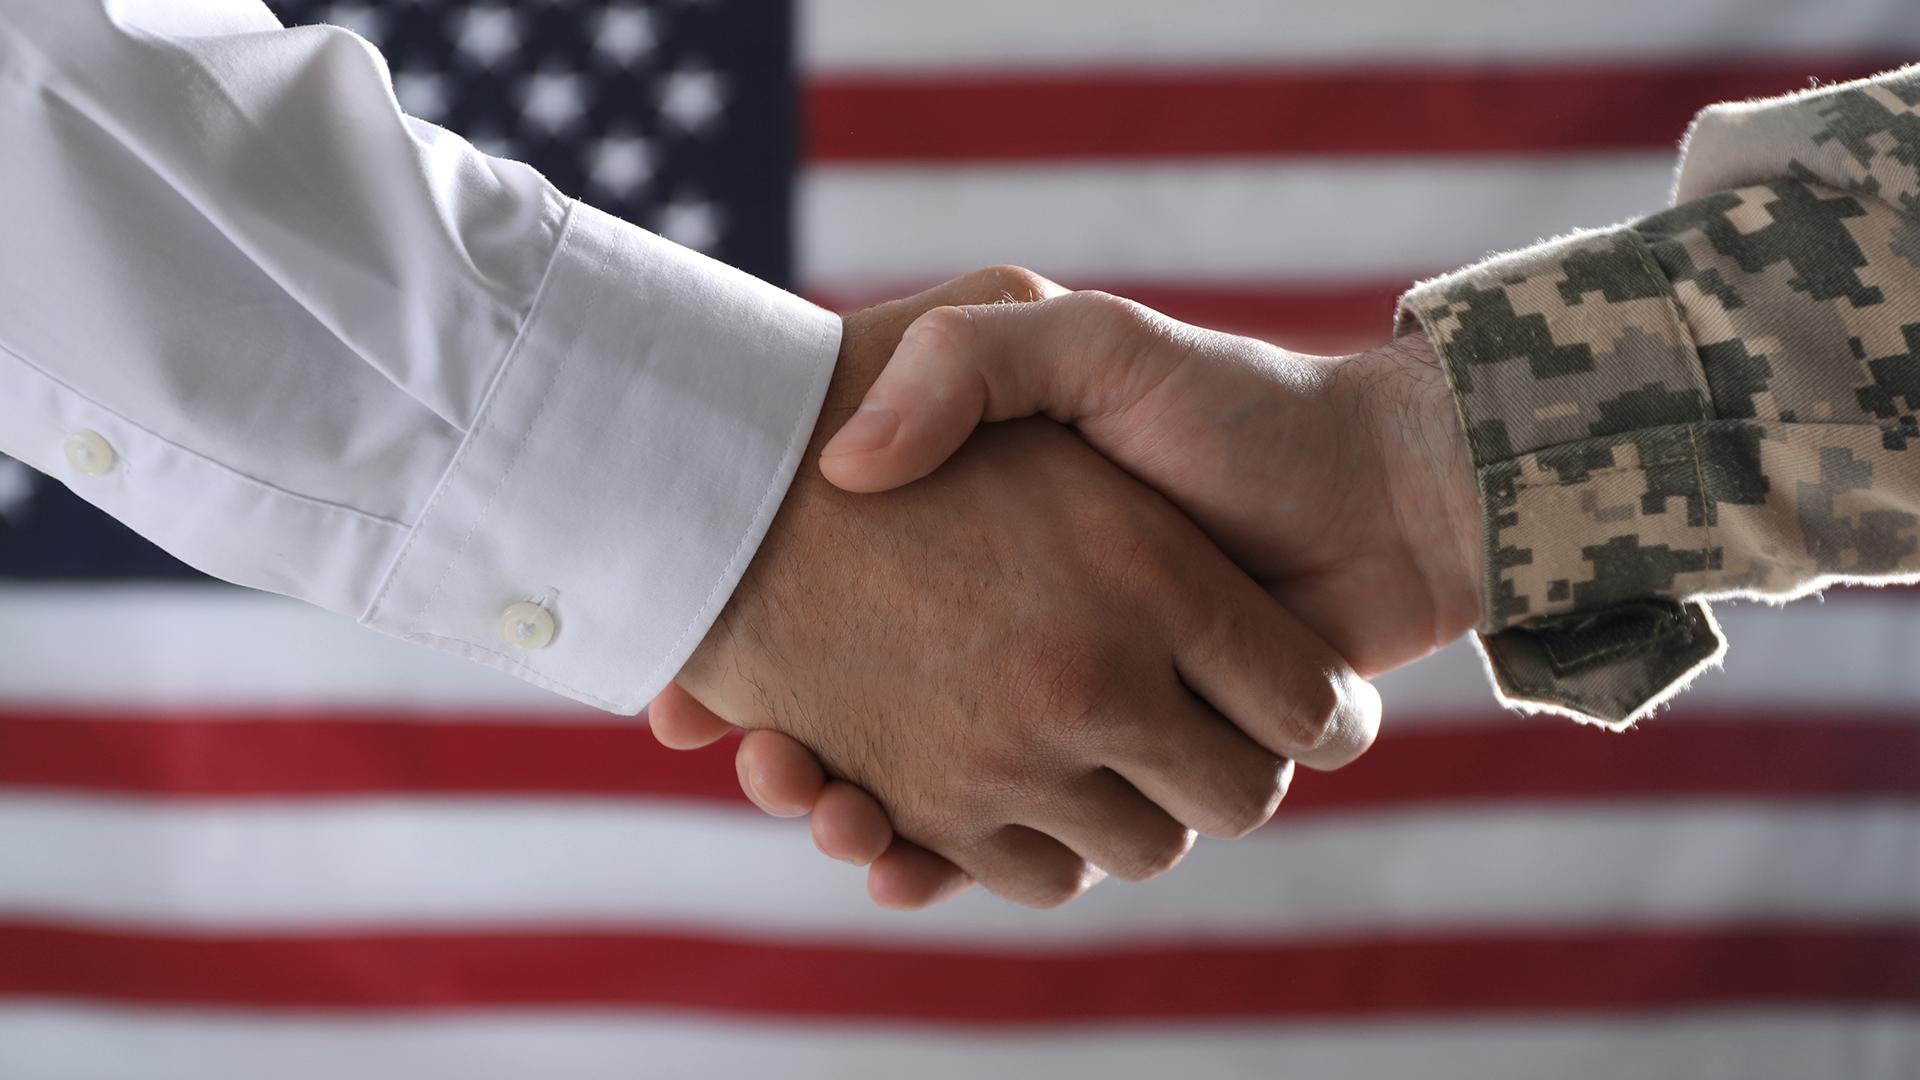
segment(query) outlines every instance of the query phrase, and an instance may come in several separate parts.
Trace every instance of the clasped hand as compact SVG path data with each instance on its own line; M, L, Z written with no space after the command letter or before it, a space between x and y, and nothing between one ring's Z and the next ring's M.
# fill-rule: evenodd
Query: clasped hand
M1463 441L1442 376L1418 337L1342 360L1295 356L1266 343L1190 327L1104 293L1071 293L1027 271L996 267L852 317L814 445L742 585L687 667L650 710L655 733L669 747L705 746L736 726L749 730L736 755L744 791L771 814L812 814L816 844L829 855L867 866L873 899L890 907L921 907L976 881L1011 900L1044 907L1068 901L1107 874L1144 880L1177 864L1196 835L1239 837L1276 811L1296 764L1334 770L1363 754L1379 729L1380 699L1364 679L1428 653L1468 629L1477 613L1478 513Z

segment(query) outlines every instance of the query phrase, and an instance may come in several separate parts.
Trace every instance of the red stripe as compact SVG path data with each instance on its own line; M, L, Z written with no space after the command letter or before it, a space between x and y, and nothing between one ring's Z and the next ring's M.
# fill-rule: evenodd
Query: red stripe
M377 794L668 798L742 803L727 744L694 754L665 751L640 726L441 722L409 715L180 715L131 719L75 713L0 713L0 786L149 796L215 798L351 796ZM1848 714L1804 719L1715 717L1695 711L1692 722L1671 715L1620 736L1553 720L1489 725L1475 720L1398 730L1389 716L1384 737L1364 760L1335 776L1299 775L1282 814L1459 802L1611 800L1625 798L1920 798L1920 726L1893 715Z
M740 800L729 741L705 752L675 753L660 747L642 722L597 724L547 722L538 717L489 717L477 723L423 713L350 711L97 714L68 710L14 711L0 712L0 786L184 797L281 797L386 794L624 796Z
M1335 1017L1516 1011L1536 1014L1672 1006L1844 1003L1920 1005L1920 931L1910 927L1858 928L1774 927L1576 934L1477 936L1049 951L878 949L855 943L755 943L732 939L637 934L403 933L341 937L165 936L100 932L33 924L0 925L0 996L259 1008L426 1010L494 1006L619 1006L790 1016L1011 1023L1060 1023L1136 1018Z
M1125 159L1307 155L1511 154L1672 148L1697 110L1714 102L1777 94L1807 87L1810 79L1847 80L1899 65L1900 58L1810 58L1660 62L1656 63L1302 70L1080 71L1016 75L828 76L813 80L806 94L806 157L816 163Z

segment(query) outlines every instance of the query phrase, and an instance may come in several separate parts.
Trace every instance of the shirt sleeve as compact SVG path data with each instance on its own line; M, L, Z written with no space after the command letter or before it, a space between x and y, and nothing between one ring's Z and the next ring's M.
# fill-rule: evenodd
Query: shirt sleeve
M1920 578L1920 117L1920 67L1765 102L1715 106L1698 117L1683 154L1674 209L1626 225L1567 236L1419 285L1402 300L1402 326L1421 325L1446 365L1476 468L1485 516L1485 593L1479 639L1504 699L1619 727L1633 722L1722 655L1725 645L1704 601L1725 596L1785 600L1837 582L1885 582Z
M839 347L839 319L795 297L565 197L527 166L486 156L452 133L401 114L380 53L337 27L283 28L258 0L128 4L96 0L9 0L0 14L0 449L53 477L190 564L224 579L301 598L391 634L454 652L608 711L635 713L676 673L730 596L784 495L811 431Z

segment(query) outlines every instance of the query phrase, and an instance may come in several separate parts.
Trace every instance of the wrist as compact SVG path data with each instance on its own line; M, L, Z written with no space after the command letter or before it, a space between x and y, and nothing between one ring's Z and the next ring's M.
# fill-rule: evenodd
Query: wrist
M1416 329L1357 357L1378 370L1381 392L1369 395L1366 406L1396 525L1410 556L1427 584L1436 618L1436 643L1450 640L1479 623L1484 583L1483 516L1478 486L1464 429L1442 361L1423 332Z

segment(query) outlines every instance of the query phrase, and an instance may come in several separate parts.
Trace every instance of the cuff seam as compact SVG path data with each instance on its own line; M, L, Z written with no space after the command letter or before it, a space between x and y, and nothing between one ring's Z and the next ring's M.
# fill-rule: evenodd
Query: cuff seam
M516 336L505 352L473 423L393 561L384 581L360 621L366 625L380 608L441 501L466 462L469 450L488 432L501 384L522 354L522 347L544 314L554 273L567 251L578 221L577 202L568 203L568 214L539 287ZM414 618L423 624L481 526L524 453L574 351L571 343L564 360L555 366L544 392L511 457L494 481L494 489L483 509L474 517L453 554L446 561L429 592L414 613ZM463 650L490 656L528 680L607 711L619 711L613 703L538 671L523 659L488 649L475 643L423 632L403 633L404 638L460 645ZM610 244L601 261L602 275L619 251L619 244ZM588 304L596 307L603 290L597 289Z
M432 495L410 527L407 539L393 560L381 585L368 605L360 621L366 623L380 607L399 576L399 571L408 558L423 527L432 516L482 430L491 416L499 385L521 351L521 347L544 309L550 282L573 233L576 216L570 209L539 287L515 338L503 355L472 425L443 472Z
M710 627L719 614L714 608L716 598L728 581L737 579L745 569L739 564L751 541L762 541L772 518L783 503L820 415L820 404L826 388L838 366L837 358L817 373L810 389L817 406L812 410L799 409L788 439L788 446L759 499L753 517L720 570L702 603L643 682L648 685L678 673L663 670L674 661L694 630ZM833 334L822 333L819 345L827 347ZM837 333L844 333L844 325L836 322ZM756 554L759 544L755 542L751 546Z
M565 375L577 354L579 339L576 335L559 363L553 366L541 395L520 434L520 439L493 481L493 489L486 502L468 525L467 531L443 567L441 573L414 615L423 622L430 614L457 566L497 504L500 492L518 468ZM521 332L502 364L496 385L521 356L520 344L538 320L545 294L544 288L529 313ZM495 396L490 392L486 406L463 444L463 448L481 438L492 417ZM583 325L598 307L606 291L603 285L597 287L580 315ZM597 280L604 280L606 271L622 248L617 242L609 245L602 258ZM564 237L554 256L556 263L566 245Z

